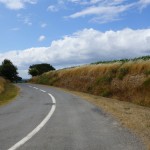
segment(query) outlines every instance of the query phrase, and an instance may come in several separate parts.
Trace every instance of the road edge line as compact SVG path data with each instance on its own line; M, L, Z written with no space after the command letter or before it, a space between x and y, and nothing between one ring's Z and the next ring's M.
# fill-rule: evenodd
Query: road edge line
M51 97L53 105L52 105L51 109L48 114L39 125L28 134L26 135L28 136L26 136L18 142L15 144L10 148L7 150L15 150L24 144L29 140L37 133L42 129L42 127L46 126L45 125L50 119L54 112L56 108L56 101L53 95L49 93L47 94Z

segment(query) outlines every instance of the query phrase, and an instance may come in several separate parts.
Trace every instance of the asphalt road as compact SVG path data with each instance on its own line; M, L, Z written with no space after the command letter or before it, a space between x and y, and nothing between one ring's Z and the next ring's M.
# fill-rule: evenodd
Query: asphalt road
M11 103L4 106L0 107L0 150L16 150L14 149L23 150L144 150L143 146L139 140L132 134L128 130L121 127L118 122L95 106L77 96L67 93L57 89L45 86L40 85L24 84L19 84L20 89L21 87L20 95Z

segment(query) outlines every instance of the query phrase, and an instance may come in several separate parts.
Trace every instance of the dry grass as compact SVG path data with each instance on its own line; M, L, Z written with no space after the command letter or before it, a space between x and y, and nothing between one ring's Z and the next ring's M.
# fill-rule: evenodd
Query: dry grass
M6 79L0 78L0 105L3 105L13 100L13 97L14 99L17 95L19 90L19 88L5 80Z
M95 105L96 105L104 111L107 112L114 117L125 127L129 129L142 139L141 140L146 144L147 150L150 150L150 108L145 107L137 105L127 102L120 101L113 99L101 97L79 92L72 91L65 89L61 89L67 92L70 92L79 96L86 100L87 100Z
M87 65L79 67L60 70L56 71L52 71L44 74L38 77L32 78L31 82L42 84L52 85L54 86L61 87L77 91L84 92L96 95L108 97L111 97L119 100L126 101L134 103L141 105L150 107L150 87L145 85L144 83L149 79L150 75L150 60L140 60L136 61L131 61L123 63L122 62L118 62L105 64L91 65Z
M0 78L0 94L4 91L4 87L6 83L6 79L5 81L1 76Z
M140 60L138 61L133 62L131 61L128 62L123 64L122 67L130 68L129 69L129 74L133 74L132 75L145 73L145 72L150 70L150 60L145 61L143 60Z

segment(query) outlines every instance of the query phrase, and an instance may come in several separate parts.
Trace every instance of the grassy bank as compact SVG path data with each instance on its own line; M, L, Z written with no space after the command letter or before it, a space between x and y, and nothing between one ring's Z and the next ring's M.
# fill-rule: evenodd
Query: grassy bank
M139 60L121 62L119 61L113 62L88 65L74 68L64 69L56 71L52 71L31 79L31 82L35 83L44 84L60 87L66 88L72 90L83 92L96 95L101 96L118 99L118 100L131 102L137 104L150 107L150 60L148 59L142 60L144 59L137 59Z
M3 105L13 100L13 98L17 96L19 90L18 87L17 87L9 82L5 80L2 78L0 78L0 105Z
M150 150L150 107L150 90L150 57L144 57L144 59L124 60L120 61L106 62L99 62L89 65L79 67L71 68L48 72L40 76L32 78L31 82L40 84L53 85L51 86L61 87L67 89L64 91L68 91L78 95L89 101L115 117L124 126L131 130L135 133L139 135L146 145L148 150ZM146 105L148 107L142 107Z

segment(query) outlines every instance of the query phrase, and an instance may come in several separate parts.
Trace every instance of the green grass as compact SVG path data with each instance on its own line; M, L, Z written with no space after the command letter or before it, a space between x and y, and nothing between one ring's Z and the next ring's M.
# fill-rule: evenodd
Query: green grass
M14 85L10 83L8 83L5 87L5 91L0 94L0 105L2 105L6 104L14 99L17 95L19 91L19 88Z
M135 61L142 60L147 61L145 60L150 60L150 56L148 55L149 56L144 56L131 59L122 59L118 60L104 61L100 61L92 63L90 64L99 64L112 63L118 62L125 63L131 61Z

